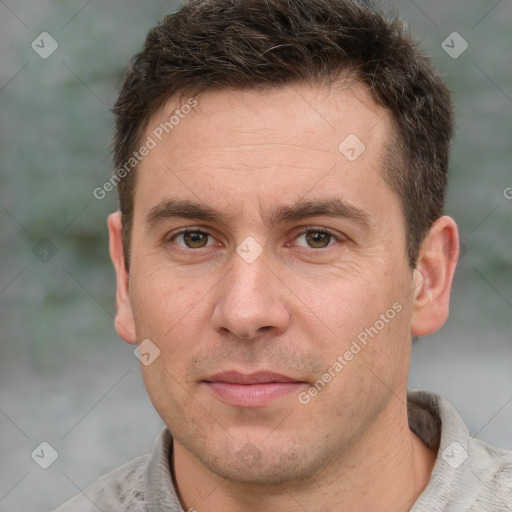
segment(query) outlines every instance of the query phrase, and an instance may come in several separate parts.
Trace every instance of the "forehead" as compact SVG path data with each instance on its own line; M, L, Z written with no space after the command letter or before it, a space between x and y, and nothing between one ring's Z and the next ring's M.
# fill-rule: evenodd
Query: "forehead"
M221 138L241 142L245 138L248 143L256 142L285 143L295 142L295 146L307 149L332 149L332 143L336 144L351 134L356 136L369 148L375 148L382 138L390 136L390 116L387 110L376 104L367 87L360 83L339 82L331 87L296 85L269 87L257 90L219 89L204 92L196 97L189 96L181 99L181 103L176 96L171 97L156 110L149 119L145 135L151 135L174 151L187 151L188 142L196 147L200 144L211 149L216 149L217 140ZM195 138L189 138L190 130L194 130ZM188 107L193 101L194 106L192 112Z
M139 165L135 206L147 210L170 195L200 199L219 204L259 194L259 204L286 198L296 200L298 196L333 191L333 186L346 195L363 194L365 188L386 186L382 178L385 146L391 135L391 125L389 113L375 103L370 93L359 84L330 90L324 87L300 86L296 85L257 91L224 89L202 93L196 98L184 98L181 103L175 98L171 98L151 115L143 141L152 141L152 148Z

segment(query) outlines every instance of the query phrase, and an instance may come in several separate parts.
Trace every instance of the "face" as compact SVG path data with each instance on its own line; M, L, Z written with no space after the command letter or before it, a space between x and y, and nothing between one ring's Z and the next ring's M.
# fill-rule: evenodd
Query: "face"
M140 365L150 398L174 437L175 445L218 476L245 482L281 482L304 478L342 455L348 457L381 427L404 419L406 412L398 396L405 398L414 298L413 274L407 262L404 222L400 202L383 179L384 144L391 135L390 118L361 86L335 91L310 87L288 87L259 92L226 90L202 93L194 110L184 116L160 142L153 131L168 119L179 106L172 99L151 117L144 140L149 136L157 143L139 165L135 196L129 279L125 294L118 292L118 331L128 341L146 343L148 365ZM111 236L119 242L119 233L112 227ZM122 266L118 257L118 279Z

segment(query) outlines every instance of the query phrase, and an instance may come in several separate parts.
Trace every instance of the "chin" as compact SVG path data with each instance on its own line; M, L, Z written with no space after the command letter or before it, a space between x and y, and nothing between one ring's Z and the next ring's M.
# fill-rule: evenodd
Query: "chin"
M325 458L317 456L312 459L311 455L315 452L310 447L293 445L288 446L284 443L274 445L270 444L258 449L254 443L246 442L239 451L233 449L233 443L228 447L222 447L213 454L210 447L209 453L203 453L198 459L209 471L230 482L249 485L263 485L267 486L278 485L310 479L320 470L325 462Z

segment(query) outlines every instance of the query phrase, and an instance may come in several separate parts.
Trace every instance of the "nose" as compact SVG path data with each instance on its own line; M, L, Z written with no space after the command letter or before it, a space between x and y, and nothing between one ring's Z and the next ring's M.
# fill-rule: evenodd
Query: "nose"
M212 320L213 326L216 331L224 335L229 332L236 337L245 340L251 340L261 335L278 335L285 332L290 322L290 317L285 298L287 288L273 270L268 267L264 252L255 261L248 263L235 252L230 270L215 289L217 295Z

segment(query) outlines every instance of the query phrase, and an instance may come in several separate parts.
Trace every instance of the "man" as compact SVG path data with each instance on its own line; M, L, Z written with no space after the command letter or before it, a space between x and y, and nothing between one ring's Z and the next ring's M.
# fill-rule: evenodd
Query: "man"
M117 332L128 343L137 344L145 385L154 406L167 426L155 443L153 453L115 469L58 510L239 512L244 511L512 511L512 454L470 437L461 417L446 400L429 392L407 391L411 338L436 332L448 317L450 287L458 256L458 233L454 220L442 214L454 117L449 91L398 20L389 21L367 3L345 0L213 0L190 2L151 31L142 52L132 61L116 105L115 171L111 181L118 185L121 211L109 216L110 250L117 276Z

